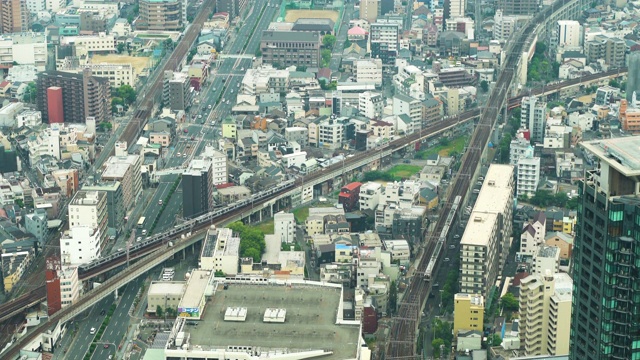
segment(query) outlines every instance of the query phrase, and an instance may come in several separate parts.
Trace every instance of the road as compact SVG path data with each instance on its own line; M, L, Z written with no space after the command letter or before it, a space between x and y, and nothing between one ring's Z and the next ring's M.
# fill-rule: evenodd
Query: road
M91 360L107 360L109 355L113 355L122 341L130 325L130 320L129 311L136 297L138 290L142 283L144 277L140 277L128 284L125 288L121 290L121 297L118 304L102 337L99 341Z
M350 1L345 4L345 8L342 14L342 21L340 27L336 36L336 42L332 51L332 56L329 67L333 73L338 72L341 64L342 55L344 50L344 44L347 38L347 34L349 27L349 23L356 14L354 10L354 3Z
M91 328L99 329L106 316L106 313L113 302L114 297L110 296L103 299L93 306L85 317L76 318L74 325L70 325L70 327L77 326L76 336L71 338L70 332L64 337L62 342L63 346L67 345L69 340L72 343L67 346L62 348L67 351L57 351L56 354L59 359L72 360L82 360L89 348L94 338L90 333ZM104 308L105 313L102 312Z

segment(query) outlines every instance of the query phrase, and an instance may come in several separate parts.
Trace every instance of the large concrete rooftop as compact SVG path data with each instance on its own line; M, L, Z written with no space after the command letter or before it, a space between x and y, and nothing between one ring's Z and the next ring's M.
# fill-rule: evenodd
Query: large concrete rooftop
M640 136L627 137L608 139L604 139L585 142L580 143L581 146L594 155L602 161L607 163L624 175L628 177L640 175Z
M360 337L358 325L336 325L336 317L341 299L341 289L322 286L299 285L295 284L291 287L282 285L256 284L229 284L227 291L220 286L208 303L203 317L197 326L185 325L184 331L191 334L190 344L212 349L230 346L250 346L259 347L266 351L271 349L308 350L332 350L332 355L322 359L355 359ZM286 308L286 318L284 323L263 323L263 316L267 308ZM240 307L247 308L246 322L224 322L225 311L229 307Z

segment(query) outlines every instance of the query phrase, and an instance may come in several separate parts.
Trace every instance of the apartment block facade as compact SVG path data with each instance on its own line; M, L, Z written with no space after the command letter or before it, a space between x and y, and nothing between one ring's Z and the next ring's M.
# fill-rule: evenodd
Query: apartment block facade
M196 217L202 215L210 210L213 205L213 173L211 161L204 159L193 159L189 165L188 169L183 173L181 182L183 194L183 218L189 218Z
M598 60L603 60L606 65L613 67L621 67L625 66L625 59L627 46L624 40L619 38L608 37L603 35L598 35L593 40L585 42L584 47L584 51L588 62L594 62Z
M506 260L511 242L513 210L514 178L514 167L510 165L502 165L492 164L489 168L461 240L460 265L460 291L464 293L479 294L486 297L495 283L497 277Z
M37 104L38 108L42 113L44 122L49 122L49 112L47 89L51 87L58 87L62 88L62 104L64 112L65 122L80 123L85 123L87 117L94 117L97 123L110 119L111 115L111 103L110 95L111 87L108 79L95 77L90 69L85 69L81 74L77 74L57 71L45 72L38 74L37 87Z
M319 32L314 32L263 30L260 47L263 63L281 66L296 66L317 67L321 67L321 59L320 48L322 39Z
M137 29L146 30L173 31L181 31L183 27L187 24L186 15L186 7L187 1L183 0L141 0L139 4L139 12L140 16L135 24Z
M27 2L23 0L2 0L0 3L0 29L1 33L18 33L30 31L30 14L27 6Z
M525 356L555 355L556 356L567 355L569 351L570 318L572 302L572 291L573 283L568 274L547 272L543 274L531 275L521 280L519 310L520 318L519 329L520 343L524 346Z
M521 128L525 128L530 130L530 138L533 143L544 143L545 126L547 113L547 106L546 102L541 101L535 96L522 97L521 106Z
M398 53L399 49L399 37L401 26L395 23L376 23L371 23L370 30L370 38L371 58L380 58L383 64L393 64Z

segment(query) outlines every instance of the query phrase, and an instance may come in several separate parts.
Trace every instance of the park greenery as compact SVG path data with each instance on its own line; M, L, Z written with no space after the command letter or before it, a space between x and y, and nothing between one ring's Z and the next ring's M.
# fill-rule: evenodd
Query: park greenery
M331 57L332 54L330 49L323 49L321 52L322 63L322 67L327 67L330 65Z
M553 206L571 209L577 209L578 203L578 197L569 198L567 194L563 192L559 192L554 194L549 191L543 190L539 190L535 192L534 196L529 197L525 195L521 196L521 200L529 203L535 206L542 207L546 207Z
M528 82L543 82L547 83L558 79L559 70L560 64L554 61L553 62L546 58L545 54L548 46L541 42L537 42L535 48L535 52L530 63L528 68L527 79Z
M436 318L433 322L433 328L434 340L432 341L433 353L433 358L439 358L444 355L448 355L453 339L453 327L451 323Z
M253 262L260 262L263 253L264 253L266 246L263 232L254 227L246 225L239 221L233 223L228 226L232 231L239 234L240 239L240 256L244 258L249 257L253 258Z
M453 313L454 307L454 296L458 291L458 275L459 275L457 270L452 270L447 273L446 281L441 291L441 305L445 312Z

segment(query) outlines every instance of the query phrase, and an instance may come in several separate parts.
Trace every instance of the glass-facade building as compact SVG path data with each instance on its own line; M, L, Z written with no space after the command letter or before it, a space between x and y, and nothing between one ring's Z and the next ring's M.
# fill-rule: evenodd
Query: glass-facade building
M574 244L572 272L574 286L572 304L572 318L570 340L570 360L599 359L640 359L640 283L637 278L640 265L640 175L640 136L618 139L601 140L583 143L583 147L597 159L596 169L588 171L579 193L578 223Z

